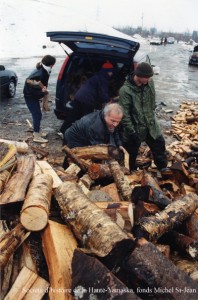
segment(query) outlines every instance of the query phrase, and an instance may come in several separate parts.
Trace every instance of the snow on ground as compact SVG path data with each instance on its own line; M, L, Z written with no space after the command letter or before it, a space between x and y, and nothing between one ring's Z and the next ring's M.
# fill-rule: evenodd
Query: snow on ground
M46 31L53 31L57 30L62 31L80 31L102 33L119 37L131 39L131 37L103 24L95 22L95 21L68 9L65 5L66 1L61 0L56 4L46 0L39 1L29 0L1 0L0 5L0 38L1 42L0 53L0 58L5 58L10 57L14 58L18 57L41 56L49 53L53 55L63 55L64 53L62 48L56 43L51 42L46 36ZM44 50L43 46L47 46Z

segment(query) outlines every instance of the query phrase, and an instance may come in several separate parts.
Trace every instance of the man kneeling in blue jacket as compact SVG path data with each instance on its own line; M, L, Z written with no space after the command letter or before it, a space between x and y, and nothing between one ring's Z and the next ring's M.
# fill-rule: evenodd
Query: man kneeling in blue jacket
M66 130L64 137L64 143L70 148L87 146L101 144L108 144L114 146L118 148L124 152L124 148L122 147L122 143L120 137L118 127L123 116L123 110L121 106L116 103L111 104L107 104L103 110L97 111L84 116L79 120L72 124L71 127Z

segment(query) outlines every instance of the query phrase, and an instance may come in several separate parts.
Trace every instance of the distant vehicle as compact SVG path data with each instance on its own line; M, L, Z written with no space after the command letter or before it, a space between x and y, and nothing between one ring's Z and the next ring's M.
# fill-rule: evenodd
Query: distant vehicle
M160 38L156 37L154 39L153 37L150 41L150 45L161 45L162 43Z
M190 56L189 61L189 65L193 65L198 66L198 45L196 45L196 47L195 45L191 55Z
M14 97L16 92L16 88L18 80L17 74L14 71L7 69L6 70L4 65L0 65L0 94L2 97L5 96L10 98Z
M54 112L58 119L69 120L69 116L71 112L71 109L68 105L74 98L75 93L83 83L101 69L102 65L108 60L114 65L114 73L111 79L110 86L110 97L116 96L120 87L121 87L125 80L126 75L134 70L134 57L140 47L140 43L132 38L124 38L103 34L87 32L82 32L57 31L53 32L46 32L51 41L67 46L67 53L69 48L71 53L67 56L62 66L57 80Z
M167 44L174 44L175 42L175 41L174 37L168 37L167 40Z

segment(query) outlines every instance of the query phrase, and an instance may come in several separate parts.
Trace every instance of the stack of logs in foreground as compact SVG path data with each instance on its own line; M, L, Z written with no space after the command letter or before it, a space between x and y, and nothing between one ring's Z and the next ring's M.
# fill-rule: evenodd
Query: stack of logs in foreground
M197 116L190 105L185 103L181 108L183 113L181 122L181 110L173 121L172 134L176 135L177 141L168 147L170 171L160 175L154 167L143 168L131 174L127 170L127 158L124 165L119 164L110 154L109 147L104 145L71 149L65 146L63 150L68 158L69 165L66 170L49 164L46 160L37 160L36 155L28 153L28 147L24 147L23 143L0 141L0 187L1 227L0 234L1 294L2 299L95 299L198 299L198 174L197 155L198 151L197 134ZM144 159L148 162L148 157L140 156L138 161L142 167ZM183 140L178 128L189 136ZM188 124L191 111L194 117Z

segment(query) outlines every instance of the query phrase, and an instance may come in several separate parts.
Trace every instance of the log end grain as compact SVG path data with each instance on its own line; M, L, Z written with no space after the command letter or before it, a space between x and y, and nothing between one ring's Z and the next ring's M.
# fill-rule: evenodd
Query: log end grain
M23 226L29 231L39 231L43 229L44 229L48 222L48 215L46 211L40 207L27 207L27 208L23 210L20 217L20 221Z

